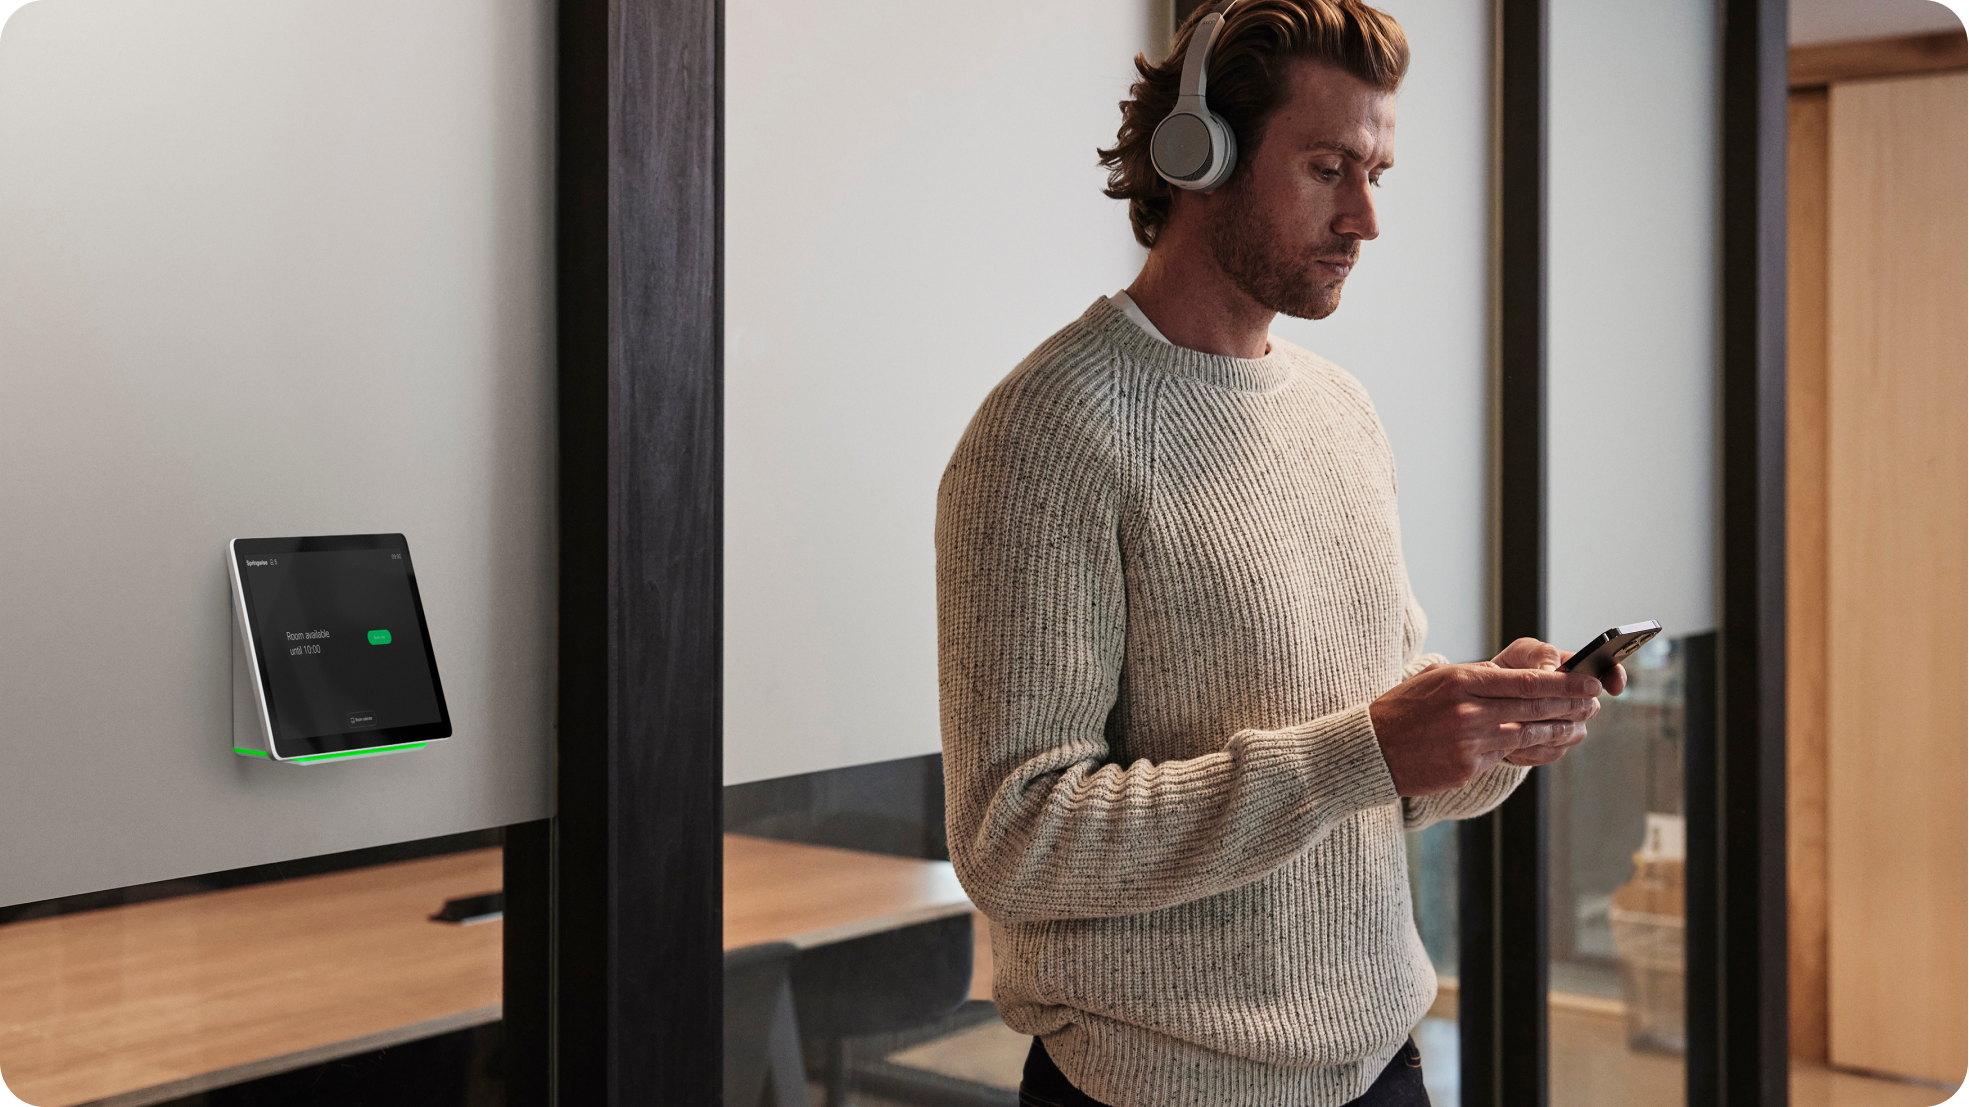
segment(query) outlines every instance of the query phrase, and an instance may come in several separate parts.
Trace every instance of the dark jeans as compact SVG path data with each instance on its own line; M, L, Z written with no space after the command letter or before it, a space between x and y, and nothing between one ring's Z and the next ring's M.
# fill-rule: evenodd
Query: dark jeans
M1423 1081L1420 1054L1412 1039L1404 1044L1365 1093L1346 1107L1429 1107L1430 1102ZM1035 1038L1026 1060L1020 1091L1020 1107L1106 1107L1072 1086L1051 1060L1039 1039Z

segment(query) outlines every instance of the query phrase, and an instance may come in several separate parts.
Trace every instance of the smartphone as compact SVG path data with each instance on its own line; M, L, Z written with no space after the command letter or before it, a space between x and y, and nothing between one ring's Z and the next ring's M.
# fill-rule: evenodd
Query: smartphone
M1596 678L1602 677L1623 660L1660 633L1663 628L1657 621L1650 620L1609 629L1583 647L1558 668L1562 672L1580 672Z

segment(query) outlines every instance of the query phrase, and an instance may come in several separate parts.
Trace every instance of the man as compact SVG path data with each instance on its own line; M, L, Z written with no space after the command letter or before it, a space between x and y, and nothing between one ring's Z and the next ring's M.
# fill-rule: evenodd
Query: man
M941 687L951 851L960 879L991 922L997 1002L1008 1025L1035 1036L1022 1093L1029 1104L1128 1107L1427 1103L1410 1034L1435 996L1435 978L1412 922L1402 831L1494 808L1533 766L1560 758L1596 711L1600 681L1553 671L1564 655L1547 644L1521 639L1491 662L1457 666L1422 651L1425 620L1410 595L1399 543L1394 463L1361 385L1330 362L1267 335L1276 312L1321 319L1333 311L1362 244L1379 233L1370 189L1393 162L1394 93L1407 66L1407 43L1394 20L1354 0L1242 0L1230 6L1208 62L1208 101L1234 131L1241 160L1215 191L1178 191L1154 172L1149 136L1173 108L1195 18L1161 66L1141 60L1116 147L1102 154L1148 258L1138 279L1044 343L990 394L957 448L941 486L937 527Z

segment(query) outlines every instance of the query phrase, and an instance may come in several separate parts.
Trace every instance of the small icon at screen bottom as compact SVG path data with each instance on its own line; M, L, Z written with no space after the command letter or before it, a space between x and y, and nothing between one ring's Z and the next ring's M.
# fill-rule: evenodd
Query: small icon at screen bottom
M377 726L377 715L372 711L352 711L347 714L347 725L351 730Z

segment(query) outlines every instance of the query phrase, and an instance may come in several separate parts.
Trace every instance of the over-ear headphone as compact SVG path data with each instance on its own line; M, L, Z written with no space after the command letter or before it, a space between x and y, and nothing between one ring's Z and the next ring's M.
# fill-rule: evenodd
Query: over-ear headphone
M1220 9L1203 17L1193 30L1185 58L1178 99L1172 112L1160 123L1151 137L1151 162L1159 175L1176 187L1188 190L1211 190L1223 184L1235 167L1237 155L1235 134L1223 118L1209 109L1205 97L1209 58L1214 42L1223 28L1227 12L1238 0L1228 0Z

